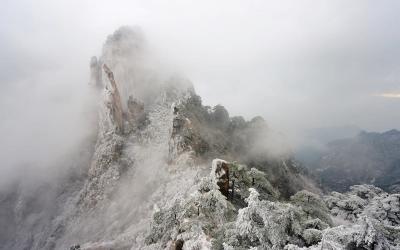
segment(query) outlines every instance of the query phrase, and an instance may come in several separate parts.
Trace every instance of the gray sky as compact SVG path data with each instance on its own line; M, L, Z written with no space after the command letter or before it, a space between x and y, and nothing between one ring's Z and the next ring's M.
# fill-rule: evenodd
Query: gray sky
M364 129L381 131L400 127L400 1L336 0L304 1L213 1L209 0L193 1L95 1L67 0L63 1L43 0L33 1L3 0L0 9L0 82L1 86L0 101L2 154L14 155L22 144L25 151L37 155L31 148L39 148L43 155L38 158L39 162L47 157L49 148L53 146L73 147L74 141L86 135L75 131L82 126L79 121L84 114L86 84L89 76L89 60L91 55L99 55L106 36L122 25L134 25L141 26L151 44L164 60L191 79L206 105L224 104L232 115L242 115L248 118L261 114L273 127L291 136L302 133L302 129L329 126L356 125Z

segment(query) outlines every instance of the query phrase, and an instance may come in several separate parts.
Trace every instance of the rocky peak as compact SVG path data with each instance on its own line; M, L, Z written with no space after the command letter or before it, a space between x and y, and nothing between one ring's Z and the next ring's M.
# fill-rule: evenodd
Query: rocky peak
M103 64L103 68L108 80L108 84L106 84L105 90L106 94L106 98L110 98L107 101L106 108L109 109L109 113L111 117L116 128L116 132L118 133L122 133L124 129L123 127L124 125L123 114L121 96L114 78L113 72L110 70L106 64Z

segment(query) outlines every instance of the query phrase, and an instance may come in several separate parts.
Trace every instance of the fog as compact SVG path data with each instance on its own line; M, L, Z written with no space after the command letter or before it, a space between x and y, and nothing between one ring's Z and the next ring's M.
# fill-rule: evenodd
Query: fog
M93 98L88 90L90 56L101 54L101 48L107 36L122 25L133 25L141 27L154 51L162 61L191 80L206 105L223 104L232 115L241 115L249 119L257 115L263 116L271 128L283 132L293 145L303 142L304 129L332 126L355 126L372 131L382 131L400 127L400 116L396 114L400 107L400 33L398 29L400 5L398 1L267 1L88 1L18 1L4 0L0 12L0 113L1 117L0 132L1 184L11 180L18 174L41 176L61 159L77 148L95 129L88 114L92 108Z

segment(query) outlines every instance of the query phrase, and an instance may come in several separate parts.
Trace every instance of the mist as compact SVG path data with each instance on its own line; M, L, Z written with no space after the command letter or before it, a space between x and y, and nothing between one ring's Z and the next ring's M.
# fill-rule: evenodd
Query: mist
M141 27L152 49L163 62L192 81L197 92L207 105L223 104L232 115L241 115L248 119L258 115L262 115L270 127L283 133L292 145L304 143L304 133L306 129L331 126L357 126L365 130L378 131L400 128L400 116L396 115L400 105L399 93L400 59L400 33L398 29L400 5L397 1L286 1L278 3L271 1L219 1L201 1L189 3L185 1L115 1L111 4L106 1L11 1L5 0L0 11L0 39L1 71L0 112L2 119L0 126L2 169L1 184L22 175L43 176L50 170L58 172L52 167L75 150L82 141L93 133L95 128L87 114L94 102L88 89L89 75L89 63L91 56L100 54L105 37L122 25L132 25Z

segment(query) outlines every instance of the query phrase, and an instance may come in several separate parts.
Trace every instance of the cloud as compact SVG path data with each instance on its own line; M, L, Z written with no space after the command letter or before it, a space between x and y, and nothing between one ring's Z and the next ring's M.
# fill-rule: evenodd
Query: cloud
M387 95L386 90L399 88L400 70L400 32L398 28L400 5L398 1L283 1L176 1L91 1L5 0L0 11L0 113L2 120L0 127L2 168L13 171L14 167L27 161L18 156L23 152L27 154L26 158L33 159L41 165L48 165L45 161L56 158L80 141L88 125L80 115L86 104L87 92L83 89L89 78L88 64L91 56L100 54L105 38L121 25L136 25L141 26L155 52L167 63L191 80L206 104L215 105L219 103L225 106L232 115L242 115L248 118L261 114L272 128L284 132L290 139L302 135L303 130L312 127L355 125L368 130L385 130L400 127L400 117L394 117L393 112L400 109L400 103L386 100L395 97L397 93ZM382 98L376 98L370 93L383 93Z
M398 92L388 92L384 93L375 95L381 97L386 98L400 98L400 93Z

